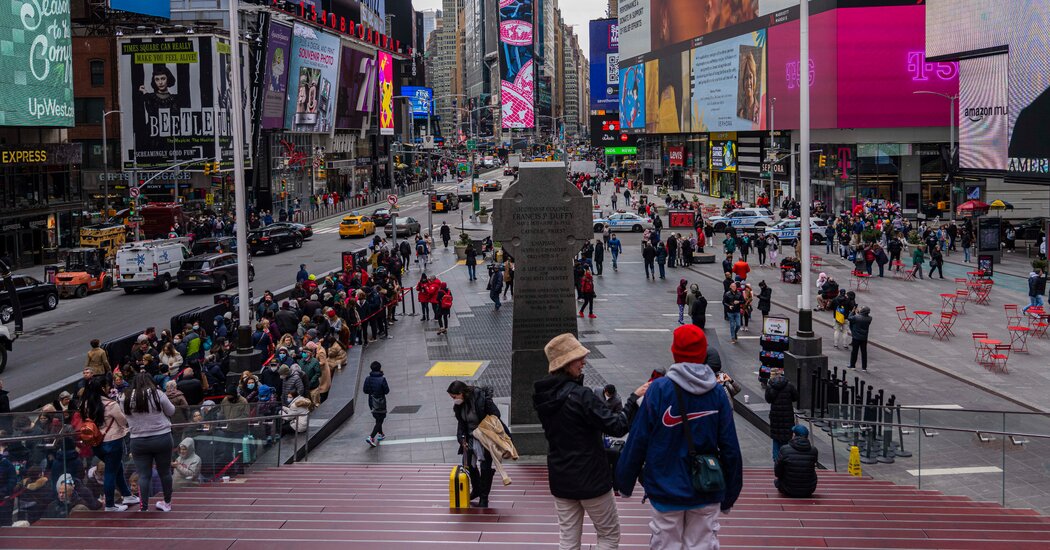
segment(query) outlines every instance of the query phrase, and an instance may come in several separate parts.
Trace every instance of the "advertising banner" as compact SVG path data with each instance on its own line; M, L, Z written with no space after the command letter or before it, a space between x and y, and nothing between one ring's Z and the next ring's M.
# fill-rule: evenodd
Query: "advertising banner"
M692 130L702 132L762 130L766 128L766 30L760 30L692 50L692 101L695 110L692 114Z
M288 73L292 32L292 27L271 22L264 69L265 73L264 81L261 125L262 129L279 129L284 128L285 107L288 88Z
M989 49L1009 44L1012 29L1011 17L1015 10L1007 8L1002 0L927 0L925 11L925 53L930 58Z
M690 131L691 121L689 95L690 56L688 50L680 52L668 53L661 58L646 62L646 128L648 133L677 133Z
M342 129L368 130L371 126L372 118L376 103L376 90L377 86L376 61L372 54L349 47L343 47L340 73L336 127Z
M619 6L618 19L620 35L619 50L621 56L626 59L631 58L648 53L651 49L651 11L650 0L634 0L628 2L624 2Z
M230 48L226 40L209 36L195 35L128 38L118 40L120 99L124 114L121 119L122 158L125 168L150 169L163 169L179 162L196 159L219 160L226 167L232 167L232 118L230 110L233 90L230 84ZM250 121L250 101L244 98L246 128ZM250 140L246 140L245 160L251 164ZM201 170L203 162L186 166L182 170ZM242 79L247 82L247 63L242 63Z
M621 131L618 113L612 112L608 112L604 115L592 115L590 118L590 128L591 144L595 147L636 147L638 140L638 135L626 134Z
M668 148L669 162L669 166L684 166L684 147L680 146L672 146Z
M766 14L798 4L797 0L632 0L621 2L619 6L619 20L621 36L620 53L624 59L629 59L673 45L689 41L700 36L756 19L760 14Z
M620 104L619 112L621 127L625 129L641 129L645 127L646 112L645 107L646 92L645 83L645 72L643 64L639 64L621 69L620 80L622 89L619 100Z
M393 93L393 58L388 52L378 51L377 56L378 90L379 94L379 126L381 135L394 135Z
M710 141L710 152L711 156L709 165L712 171L716 171L735 172L737 168L737 151L736 142L731 140Z
M604 19L589 21L590 51L590 88L591 92L590 103L592 110L601 110L614 111L618 109L619 97L619 55L618 51L619 35L619 26L616 19Z
M499 0L499 32L500 40L499 51L501 115L502 128L533 128L535 124L535 80L533 58L533 0Z
M216 130L219 153L212 158L220 162L221 168L226 170L233 169L234 152L232 130L233 126L232 93L240 93L241 97L244 146L243 158L245 168L251 168L253 159L252 148L252 116L248 69L249 65L247 55L250 50L245 42L241 42L239 50L242 54L240 79L243 85L242 90L234 90L232 84L232 52L228 38L219 37L215 39L216 57L216 78L214 84L218 100L215 112L217 123Z
M293 28L292 50L288 78L290 83L285 113L285 124L292 133L330 133L333 127L340 49L340 40L337 36L320 31L308 25L295 24Z
M958 119L959 123L959 166L964 169L1003 170L1007 168L1008 150L1008 131L1009 121L1007 76L1008 55L995 56L960 60L960 94Z
M812 128L837 128L837 39L837 10L831 10L810 16L810 56L808 67L803 68L799 61L799 23L798 19L768 28L768 95L776 99L772 122L775 129L798 129L799 125L800 90L803 82L808 80L811 100L810 119Z
M38 126L71 127L75 125L74 112L70 2L47 2L45 9L41 9L40 2L35 0L31 2L11 1L0 3L0 99L0 126Z
M170 19L171 13L171 0L110 0L110 7L111 9Z
M1011 25L1009 80L1009 102L1011 118L1008 170L1022 176L1044 178L1050 177L1050 141L1046 134L1050 124L1050 82L1046 79L1050 72L1050 44L1047 39L1046 30L1050 24L1050 0L1031 0L1026 2L1010 3L1014 21Z
M433 93L433 89L426 87L402 86L400 95L408 97L412 114L414 118L427 118L428 114L434 116Z

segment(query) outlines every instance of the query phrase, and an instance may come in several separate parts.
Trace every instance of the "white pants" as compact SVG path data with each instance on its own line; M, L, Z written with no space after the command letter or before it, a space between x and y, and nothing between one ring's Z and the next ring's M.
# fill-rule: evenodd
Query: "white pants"
M840 337L842 345L848 345L851 340L851 336L848 330L848 324L835 322L834 325L833 344L836 346L840 345Z
M619 547L620 535L620 525L616 505L612 490L604 495L591 499L579 500L555 498L555 503L560 531L560 550L580 550L581 544L584 511L589 516L597 533L597 550L614 550Z
M651 550L719 550L719 544L717 536L720 526L718 520L720 512L720 503L715 503L703 507L689 510L663 513L653 509L651 515L650 527L652 534L650 545Z

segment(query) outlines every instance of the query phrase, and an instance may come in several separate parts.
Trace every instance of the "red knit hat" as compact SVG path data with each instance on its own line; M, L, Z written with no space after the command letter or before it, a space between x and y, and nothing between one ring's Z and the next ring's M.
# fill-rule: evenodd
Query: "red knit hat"
M708 345L706 336L703 330L695 325L691 324L686 324L677 328L673 334L673 341L670 350L675 362L698 363L705 363L707 356L707 351Z

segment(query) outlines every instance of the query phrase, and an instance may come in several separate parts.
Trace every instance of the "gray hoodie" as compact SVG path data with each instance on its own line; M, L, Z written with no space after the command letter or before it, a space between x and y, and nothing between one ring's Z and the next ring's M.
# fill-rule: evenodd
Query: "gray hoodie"
M186 457L182 457L180 453L176 459L175 472L178 477L188 481L196 481L200 474L202 460L195 452L195 443L192 438L186 437L180 444L180 446L185 446L188 452Z
M705 364L689 363L673 363L669 369L666 376L687 392L696 395L701 395L706 393L717 386L718 383L715 374L709 366Z

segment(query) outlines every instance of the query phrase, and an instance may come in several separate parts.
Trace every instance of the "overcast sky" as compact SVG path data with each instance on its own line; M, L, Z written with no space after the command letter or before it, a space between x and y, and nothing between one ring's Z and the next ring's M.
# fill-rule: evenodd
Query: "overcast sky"
M588 22L593 19L604 18L608 4L607 0L560 0L559 5L562 11L563 18L568 25L578 25L572 28L579 38L584 55L589 58ZM419 11L427 9L440 9L442 5L442 0L413 0L413 7Z

